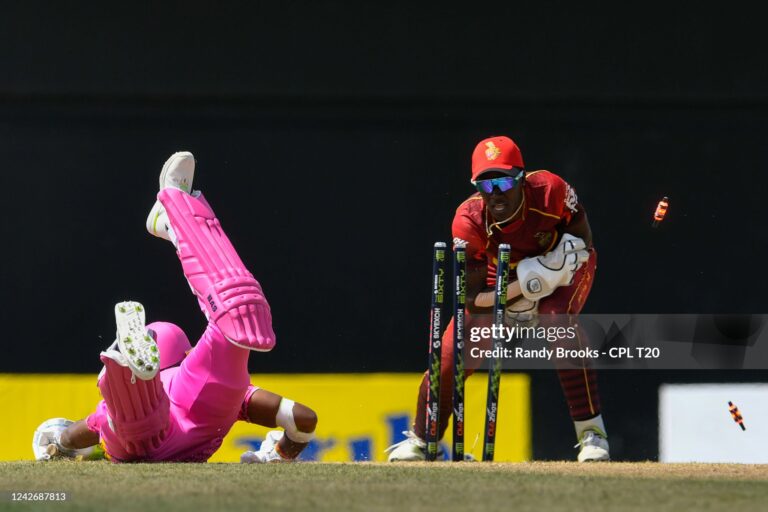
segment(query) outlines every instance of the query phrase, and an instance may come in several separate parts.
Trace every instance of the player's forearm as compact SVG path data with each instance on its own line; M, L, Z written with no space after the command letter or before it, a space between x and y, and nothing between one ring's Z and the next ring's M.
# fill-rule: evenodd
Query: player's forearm
M492 313L495 299L495 290L492 288L488 288L479 292L473 297L468 297L467 300L468 310L474 314L488 314ZM507 298L506 303L517 298L521 295L520 285L518 281L516 280L508 284L507 291Z
M63 447L70 449L78 449L87 448L99 444L99 434L88 430L87 421L84 419L75 422L63 431L60 440Z
M466 303L467 310L472 314L489 314L492 312L493 298L491 297L490 307L487 302L487 297L490 293L491 296L495 293L491 288L486 291L482 291L473 297L467 296Z
M579 203L578 207L578 211L572 218L570 223L564 228L564 232L580 238L585 242L587 249L591 249L593 244L591 228L589 224L586 212Z

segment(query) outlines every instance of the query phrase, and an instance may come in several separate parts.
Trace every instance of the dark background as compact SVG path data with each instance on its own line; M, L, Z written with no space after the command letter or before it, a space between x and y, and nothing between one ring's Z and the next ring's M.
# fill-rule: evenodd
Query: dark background
M169 244L149 237L143 226L157 189L157 175L168 154L186 148L199 159L195 187L203 190L246 263L261 282L272 306L278 345L272 353L252 356L253 372L325 372L420 371L425 368L431 244L449 238L453 210L471 191L468 162L475 143L489 135L508 134L520 144L528 169L548 168L569 180L588 209L600 260L597 276L585 313L766 312L763 271L768 235L762 227L768 168L768 75L764 29L755 13L674 6L611 9L553 5L545 2L484 4L458 10L445 3L277 2L133 2L125 4L32 2L2 2L0 21L0 187L2 194L2 372L98 372L98 352L113 340L112 304L128 298L143 301L152 319L176 321L194 338L204 325ZM656 458L657 387L660 382L764 380L761 372L602 373L601 390L615 459ZM535 458L572 458L572 430L554 372L533 372ZM649 226L655 205L666 194L672 202L668 218L658 230Z

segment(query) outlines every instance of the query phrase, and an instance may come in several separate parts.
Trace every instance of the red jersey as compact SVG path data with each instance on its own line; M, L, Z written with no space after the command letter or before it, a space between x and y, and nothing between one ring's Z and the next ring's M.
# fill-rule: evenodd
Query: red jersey
M521 259L546 253L556 246L565 226L569 224L573 215L578 212L579 205L575 191L560 177L548 171L542 170L525 173L522 213L521 218L502 227L497 225L487 211L483 200L479 193L473 194L458 207L452 225L454 243L466 242L467 262L486 263L488 267L487 282L490 287L495 285L497 256L499 244L506 243L510 245L510 268L513 269Z

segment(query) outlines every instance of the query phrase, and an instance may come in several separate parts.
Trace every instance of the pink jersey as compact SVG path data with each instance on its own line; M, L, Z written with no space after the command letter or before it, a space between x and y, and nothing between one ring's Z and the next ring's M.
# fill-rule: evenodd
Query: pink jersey
M247 420L246 412L248 399L257 388L250 384L247 368L248 350L234 346L226 340L215 324L211 323L195 347L179 366L168 368L158 374L170 402L170 425L161 446L141 461L186 462L206 462L216 451L236 420ZM87 425L91 431L98 432L109 458L117 463L134 459L124 452L110 424L106 402L101 400L95 412L88 416Z

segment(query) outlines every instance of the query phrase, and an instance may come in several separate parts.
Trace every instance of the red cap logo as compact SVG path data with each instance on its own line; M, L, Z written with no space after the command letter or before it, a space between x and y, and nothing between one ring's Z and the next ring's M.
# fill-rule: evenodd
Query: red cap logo
M521 153L517 145L510 138L503 136L496 136L484 140L477 144L472 156L472 179L473 183L477 179L479 175L487 171L495 170L500 171L505 173L514 167L524 169L524 165Z
M501 150L495 145L493 141L485 142L486 148L485 153L487 160L495 160L501 154Z

